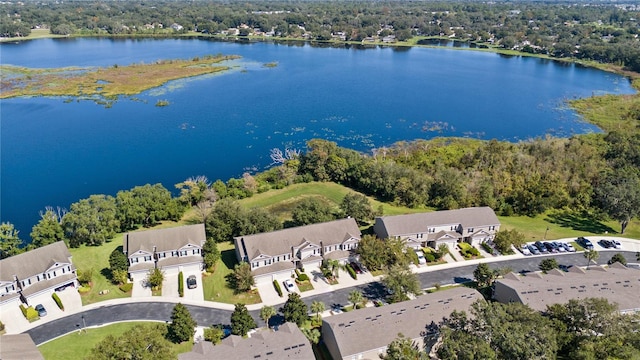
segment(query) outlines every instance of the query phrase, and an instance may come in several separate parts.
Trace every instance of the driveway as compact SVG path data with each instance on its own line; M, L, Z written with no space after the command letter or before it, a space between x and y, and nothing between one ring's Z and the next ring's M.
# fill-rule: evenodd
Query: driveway
M146 273L140 274L133 274L132 277L133 288L132 289L132 297L151 297L152 293L151 288L146 286Z
M202 272L198 270L194 271L192 270L190 271L188 270L184 272L184 279L185 283L184 292L184 299L192 300L197 301L204 301L203 289ZM188 277L192 275L196 277L196 288L192 289L189 289L186 283Z
M29 323L24 316L19 308L20 300L8 303L0 307L0 321L5 325L5 329L7 333L11 334L15 334L20 333L29 327Z

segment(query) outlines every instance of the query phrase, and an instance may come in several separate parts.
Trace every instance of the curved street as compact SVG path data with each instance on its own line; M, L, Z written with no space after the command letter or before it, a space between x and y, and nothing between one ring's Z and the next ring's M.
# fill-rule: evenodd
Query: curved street
M97 307L62 318L51 321L26 331L32 338L37 345L71 332L78 331L83 327L92 327L122 321L168 321L175 303L169 302L135 302ZM561 266L587 266L583 253L572 253L541 256L529 256L521 258L490 262L490 268L509 268L515 272L523 272L536 271L541 260L546 257L555 257ZM369 283L302 298L308 305L315 301L322 301L328 309L335 304L348 305L348 294L355 289L360 290L367 298L372 299L383 297L385 293L384 288L378 280ZM417 274L421 282L423 288L433 287L437 283L442 285L467 282L473 280L473 272L478 264L473 264L446 268ZM229 324L232 310L185 304L200 327L214 324ZM597 264L606 264L614 254L620 252L629 260L635 261L636 253L632 251L601 251ZM259 326L265 324L259 317L259 310L249 311Z

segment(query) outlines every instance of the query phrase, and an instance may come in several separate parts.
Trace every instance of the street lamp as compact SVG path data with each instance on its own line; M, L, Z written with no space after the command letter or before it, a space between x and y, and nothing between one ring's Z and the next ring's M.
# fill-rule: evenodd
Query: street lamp
M547 241L546 240L547 232L549 231L549 227L547 227L544 234L543 240Z

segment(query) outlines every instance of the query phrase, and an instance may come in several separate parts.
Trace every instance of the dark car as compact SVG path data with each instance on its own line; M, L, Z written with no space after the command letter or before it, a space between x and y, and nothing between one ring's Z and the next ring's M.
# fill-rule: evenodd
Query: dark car
M601 239L599 243L603 248L614 248L615 246L613 242L605 239Z
M558 250L553 243L549 242L543 242L543 244L547 249L550 253L557 253L558 251Z
M43 317L47 315L47 312L45 308L42 304L39 304L35 306L35 310L38 312L38 316Z
M354 271L358 274L362 274L362 271L359 265L355 262L350 262L350 265Z
M194 289L197 287L197 283L196 276L194 275L190 275L187 279L187 287L190 289Z
M532 245L528 245L528 248L531 253L531 254L535 255L539 255L540 253L539 249L536 246Z
M546 247L542 242L538 241L537 241L533 244L538 248L539 252L544 254L548 253L548 249Z
M587 239L583 237L578 237L576 241L579 244L586 249L591 250L595 249L594 248L593 244Z

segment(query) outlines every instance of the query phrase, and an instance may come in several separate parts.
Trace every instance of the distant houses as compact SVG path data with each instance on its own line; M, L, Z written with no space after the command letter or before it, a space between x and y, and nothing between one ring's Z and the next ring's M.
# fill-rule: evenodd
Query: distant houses
M593 266L588 270L573 266L566 272L558 269L554 269L545 274L537 272L528 274L524 276L513 273L508 274L494 283L494 299L502 303L519 302L539 311L545 311L548 305L567 303L571 299L582 299L595 297L607 299L611 303L617 303L620 313L633 313L640 312L640 270L626 267L618 262L607 267Z
M33 300L43 295L49 295L68 286L78 287L76 269L71 260L71 255L66 245L63 241L51 244L0 260L0 305L24 303L28 305L36 305Z
M420 347L430 348L438 337L437 326L445 317L449 317L453 311L467 311L474 302L484 300L481 294L476 290L463 287L458 287L420 296L416 299L378 307L371 307L359 310L339 314L324 318L322 328L322 338L331 356L335 360L368 359L378 359L380 355L385 353L388 345L401 333L406 338L414 340Z
M129 262L129 274L134 281L143 279L150 269L158 268L167 273L177 273L183 270L202 270L203 266L202 248L206 240L204 224L196 224L171 228L125 233L123 237L123 251Z
M320 266L323 259L331 259L344 262L355 256L355 252L362 235L354 218L349 218L328 222L297 227L259 234L240 236L234 239L237 260L249 263L256 282L266 280L270 281L279 276L289 276L295 269L309 265Z
M238 360L279 360L283 359L302 360L313 360L315 357L310 343L295 323L285 323L275 330L269 329L261 329L251 334L248 338L232 335L226 338L220 343L214 346L211 342L202 341L194 345L191 352L177 355L179 360L231 359Z
M415 249L426 246L437 249L440 244L446 244L453 249L457 243L464 242L476 246L484 242L493 240L500 227L500 223L492 208L487 207L474 207L468 208L402 215L379 217L375 219L374 230L377 236L382 239L391 238L396 238L404 240L407 247Z

